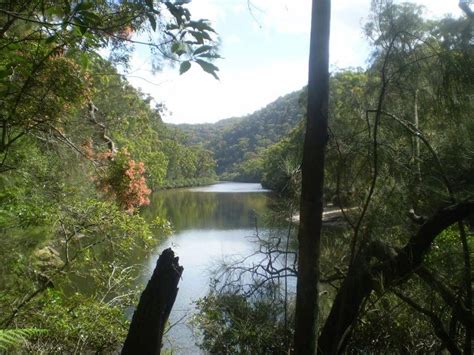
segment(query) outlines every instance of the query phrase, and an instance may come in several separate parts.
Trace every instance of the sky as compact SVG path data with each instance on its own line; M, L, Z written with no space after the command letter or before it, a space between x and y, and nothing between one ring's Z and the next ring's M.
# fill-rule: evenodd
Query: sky
M133 86L152 96L156 103L163 103L167 109L163 116L164 121L170 123L211 123L222 119L249 114L265 106L279 97L302 88L307 83L311 0L194 0L188 5L193 17L209 19L221 40L220 55L224 58L214 62L219 68L220 81L215 79L195 65L184 75L179 75L179 67L166 67L160 72L152 74L148 52L143 48L137 48L132 58L127 78ZM366 67L370 49L361 29L370 11L370 0L332 0L330 50L330 69ZM462 14L458 6L458 0L417 0L413 2L427 7L427 16L437 18L449 13L456 17Z

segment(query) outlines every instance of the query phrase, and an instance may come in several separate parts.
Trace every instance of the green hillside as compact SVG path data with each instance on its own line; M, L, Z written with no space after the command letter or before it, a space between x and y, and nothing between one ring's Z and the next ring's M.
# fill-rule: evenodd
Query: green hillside
M265 107L249 115L242 117L235 117L222 120L214 124L182 124L176 126L186 134L185 142L189 145L201 144L206 148L212 151L217 164L217 173L224 179L240 181L259 181L261 173L261 153L264 149L277 142L288 134L297 124L303 116L303 110L300 104L300 98L302 90L285 95L279 98Z

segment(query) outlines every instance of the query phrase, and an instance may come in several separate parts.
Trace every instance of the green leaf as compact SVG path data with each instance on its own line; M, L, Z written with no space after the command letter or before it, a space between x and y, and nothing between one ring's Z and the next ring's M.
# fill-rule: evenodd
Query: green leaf
M48 8L44 10L47 16L52 16L50 17L57 16L59 17L62 16L66 13L66 14L70 14L70 7L67 5L63 6L49 6Z
M156 27L157 25L155 17L151 14L147 14L147 16L150 22L151 28L152 26L153 31L156 31Z
M174 53L180 56L185 53L186 53L186 47L183 43L179 42L174 42L171 48L172 53Z
M75 12L80 12L82 11L91 9L93 7L93 3L91 2L79 2L74 9Z
M200 59L197 59L196 61L201 67L204 71L212 75L212 76L218 80L219 80L219 77L218 77L216 72L219 71L219 68L214 65L213 64Z
M83 25L78 25L80 33L82 34L80 35L84 35L87 32L88 28L87 26Z
M199 55L200 58L202 58L217 59L222 58L219 54L211 53L207 53Z
M182 8L179 8L175 6L175 5L168 1L165 4L169 12L172 14L176 21L178 26L181 26L183 22L182 19L183 13Z
M0 70L0 79L3 79L11 75L12 74L12 70L10 69L3 69L5 70Z
M85 22L84 23L90 27L90 25L95 25L101 22L101 18L96 14L94 12L88 11L82 11L81 14L84 21L85 19Z
M196 40L194 43L197 44L204 44L204 36L199 32L193 31L189 31L193 36ZM191 33L193 32L195 32L196 33ZM192 42L191 40L190 42Z
M192 30L188 31L198 42L199 43L204 43L204 39L206 39L210 41L212 41L212 39L207 32L191 31Z
M215 34L215 30L210 26L208 21L206 20L200 20L198 21L189 21L189 23L185 26L187 27L191 27L197 29L201 31L205 31L214 32Z
M82 36L87 32L88 28L88 26L84 23L84 19L81 17L75 17L73 20L75 24L79 31L80 35L82 35Z
M47 332L43 329L31 328L27 328L25 329L0 329L0 350L5 351L14 349L19 347L26 342L28 338Z
M56 34L53 35L48 37L45 41L46 44L50 44L56 41L58 37L58 35Z
M191 15L190 11L186 8L182 8L183 15L187 22L188 21L189 21L191 17Z
M207 52L212 49L212 46L206 45L204 45L196 49L193 53L194 55L198 55L203 53L206 52Z
M10 54L11 56L12 52L20 48L21 47L19 43L12 43L10 44L6 44L6 47L4 48L8 48L9 52L10 50Z
M147 6L151 9L153 9L154 5L153 7L153 0L145 0Z
M82 52L81 52L79 56L79 60L81 64L82 67L87 69L89 66L89 57L88 53Z
M185 61L181 63L180 68L180 75L181 75L188 71L191 67L191 65L190 61Z

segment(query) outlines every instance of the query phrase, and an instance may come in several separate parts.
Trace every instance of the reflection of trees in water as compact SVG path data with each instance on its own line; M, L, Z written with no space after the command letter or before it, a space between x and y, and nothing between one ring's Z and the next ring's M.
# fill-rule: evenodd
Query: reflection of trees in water
M202 336L199 340L201 348L217 353L223 352L230 353L267 353L286 354L291 346L291 342L294 332L294 317L297 268L296 250L297 226L292 220L295 211L291 208L287 211L277 210L284 204L280 203L268 216L267 228L256 232L254 239L256 248L254 252L239 259L225 261L213 270L209 293L197 301L197 312L194 316L192 324ZM347 252L349 243L346 234L348 226L342 223L327 222L323 224L322 253L322 268L320 309L323 319L329 314L338 284L342 276L342 272L336 264L345 260L341 257ZM243 340L246 334L258 334L258 337L251 336Z
M186 189L178 190L159 191L152 196L150 207L145 210L143 214L145 218L152 219L156 216L161 216L166 218L172 223L175 230L192 229L229 229L251 227L254 225L254 221L255 213L261 214L265 211L267 200L269 195L260 193L229 193L195 192Z

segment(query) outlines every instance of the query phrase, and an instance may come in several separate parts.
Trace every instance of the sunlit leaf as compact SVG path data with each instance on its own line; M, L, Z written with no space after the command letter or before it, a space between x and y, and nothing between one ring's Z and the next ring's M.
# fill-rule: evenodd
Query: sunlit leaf
M179 42L174 42L171 48L172 53L174 53L180 56L185 53L186 53L186 47L183 43Z

